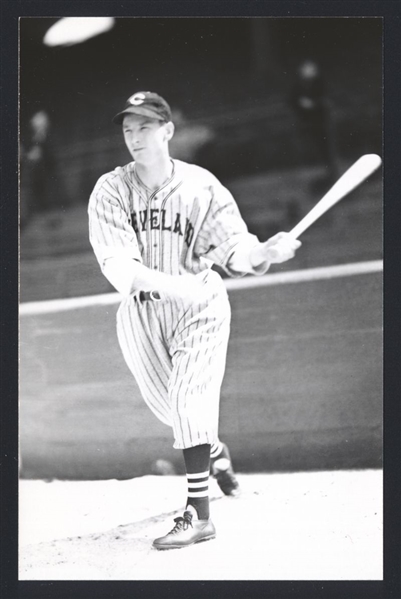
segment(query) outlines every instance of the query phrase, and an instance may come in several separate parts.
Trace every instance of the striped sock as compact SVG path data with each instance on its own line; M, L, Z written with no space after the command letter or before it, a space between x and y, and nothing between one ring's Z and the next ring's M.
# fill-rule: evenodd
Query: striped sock
M211 445L210 458L211 456L211 466L212 474L216 475L216 472L220 472L225 471L229 469L231 464L230 455L227 447L219 440Z
M191 506L195 509L199 519L204 520L209 519L209 485L210 463L210 444L202 445L184 449L183 451L186 468L186 472L188 487L187 507Z
M204 520L208 519L210 514L209 511L209 471L203 471L205 472L187 474L188 492L187 506L190 505L195 508L199 519Z
M211 460L216 459L223 450L223 445L221 441L219 440L217 441L211 445L210 454Z

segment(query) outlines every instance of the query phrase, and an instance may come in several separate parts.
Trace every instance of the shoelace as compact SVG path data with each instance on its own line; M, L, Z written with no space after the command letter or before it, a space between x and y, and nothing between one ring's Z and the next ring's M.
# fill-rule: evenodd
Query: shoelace
M182 530L186 530L190 527L189 526L193 527L192 522L192 514L189 512L184 512L183 517L178 517L174 519L175 525L173 529L171 530L169 534L175 534L181 531Z

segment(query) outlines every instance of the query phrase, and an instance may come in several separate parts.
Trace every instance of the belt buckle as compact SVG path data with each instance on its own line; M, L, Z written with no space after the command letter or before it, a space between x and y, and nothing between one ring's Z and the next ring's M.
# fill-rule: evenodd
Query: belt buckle
M136 294L134 296L135 300L140 304L142 304L147 301L151 301L156 302L160 301L161 299L159 292L155 291L145 291L141 290Z

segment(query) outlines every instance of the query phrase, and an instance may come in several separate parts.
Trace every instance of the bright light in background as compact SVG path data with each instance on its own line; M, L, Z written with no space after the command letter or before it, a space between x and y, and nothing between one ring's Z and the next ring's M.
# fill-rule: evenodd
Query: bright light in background
M44 44L51 47L67 45L71 45L83 42L95 36L110 30L114 26L115 20L111 17L69 17L67 18L62 18L53 25L46 33L43 40Z

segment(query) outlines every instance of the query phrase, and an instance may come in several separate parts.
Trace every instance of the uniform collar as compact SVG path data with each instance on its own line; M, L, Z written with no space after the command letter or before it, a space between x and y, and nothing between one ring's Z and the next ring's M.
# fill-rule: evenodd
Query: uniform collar
M152 189L147 186L141 179L138 174L135 166L135 162L132 163L132 170L135 178L138 184L148 192L149 194L154 195L161 191L162 189L166 187L172 182L175 177L176 173L175 162L171 157L170 161L172 165L172 171L170 176L156 189Z

